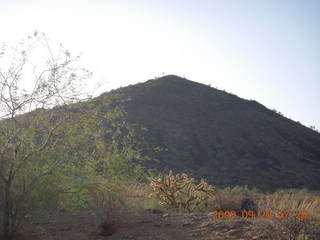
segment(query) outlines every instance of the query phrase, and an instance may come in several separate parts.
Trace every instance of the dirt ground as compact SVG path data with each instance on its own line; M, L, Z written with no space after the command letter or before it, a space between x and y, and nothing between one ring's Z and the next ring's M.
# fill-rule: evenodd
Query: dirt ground
M267 237L260 234L254 226L256 219L246 220L241 218L224 220L213 220L209 213L190 213L178 211L142 210L140 214L117 226L114 230L113 234L108 236L103 236L99 227L99 218L93 213L88 211L74 212L62 210L53 214L46 214L41 217L36 217L26 216L20 232L18 235L18 240L92 240L114 240L119 239L142 240L175 240L194 239L207 240L211 239L220 240L225 239L232 240L261 239L268 239Z

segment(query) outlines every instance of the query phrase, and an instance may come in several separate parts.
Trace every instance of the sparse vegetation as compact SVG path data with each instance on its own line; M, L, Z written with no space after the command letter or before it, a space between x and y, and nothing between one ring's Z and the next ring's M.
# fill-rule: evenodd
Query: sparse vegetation
M316 127L311 125L310 128L311 129L319 133L319 131Z

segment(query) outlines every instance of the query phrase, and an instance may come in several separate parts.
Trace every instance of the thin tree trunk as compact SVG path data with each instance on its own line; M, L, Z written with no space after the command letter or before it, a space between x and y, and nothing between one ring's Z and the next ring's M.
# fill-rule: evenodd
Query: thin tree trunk
M14 224L12 217L12 204L10 196L10 183L8 183L6 184L5 195L5 202L3 220L3 240L13 240L14 228L13 224Z

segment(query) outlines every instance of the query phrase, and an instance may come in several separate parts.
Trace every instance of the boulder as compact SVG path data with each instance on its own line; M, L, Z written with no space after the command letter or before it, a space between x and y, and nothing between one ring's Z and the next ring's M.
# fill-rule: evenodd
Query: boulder
M252 199L246 198L241 201L241 211L253 211L255 214L256 216L258 213L258 205L251 200Z

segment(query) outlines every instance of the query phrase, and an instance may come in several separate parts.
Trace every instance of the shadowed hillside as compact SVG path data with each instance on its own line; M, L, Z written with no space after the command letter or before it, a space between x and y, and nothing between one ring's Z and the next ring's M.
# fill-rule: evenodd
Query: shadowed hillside
M194 82L173 75L169 75L158 79L115 90L100 96L101 99L110 94L119 94L124 101L123 105L130 121L147 128L148 132L142 132L146 141L152 146L159 146L164 149L155 156L160 161L152 164L148 163L150 167L154 167L161 171L167 171L171 169L175 172L185 172L197 178L204 178L212 184L221 186L238 185L246 185L266 189L298 187L319 188L320 180L319 172L320 168L320 134L296 122L286 118L265 107L257 102L242 99L234 95Z

